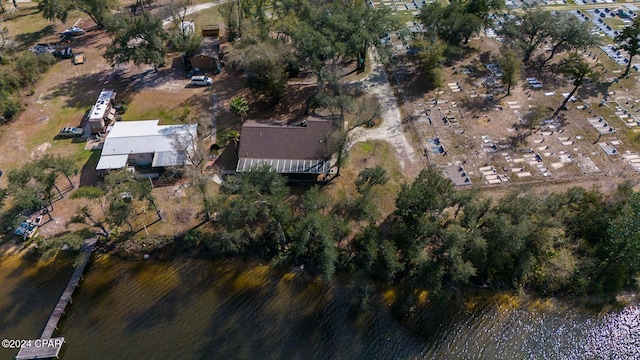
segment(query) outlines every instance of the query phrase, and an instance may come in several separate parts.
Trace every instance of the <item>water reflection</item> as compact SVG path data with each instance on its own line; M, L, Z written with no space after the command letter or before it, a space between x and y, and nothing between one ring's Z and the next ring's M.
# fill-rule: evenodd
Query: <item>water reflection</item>
M343 286L328 287L302 279L297 274L274 271L268 266L230 261L212 261L180 259L166 263L149 261L125 262L102 256L93 261L58 332L67 339L61 359L244 359L585 359L640 359L640 307L632 306L603 315L574 308L560 301L529 299L503 294L483 294L471 297L445 311L427 306L419 307L412 318L399 321L391 316L386 305L378 305L361 312L353 291ZM66 260L45 265L4 257L0 263L0 335L9 338L34 338L39 335L71 272L71 262ZM0 350L0 358L12 358L17 352ZM394 293L386 292L383 301L394 301Z

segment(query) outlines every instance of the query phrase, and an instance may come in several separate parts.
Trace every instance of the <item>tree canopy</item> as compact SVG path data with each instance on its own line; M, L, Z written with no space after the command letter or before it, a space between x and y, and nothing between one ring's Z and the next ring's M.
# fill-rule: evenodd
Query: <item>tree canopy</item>
M529 62L534 52L546 43L550 44L551 50L548 57L541 60L544 65L562 50L572 51L585 49L600 43L599 37L591 32L591 25L587 22L582 22L569 13L563 12L552 12L544 9L537 5L525 5L521 12L511 12L504 20L499 33L506 38L506 43L521 55L524 62Z
M167 35L162 26L162 20L148 13L139 16L123 15L111 18L107 26L107 30L113 37L113 42L108 45L104 54L105 59L113 66L130 62L132 62L137 65L144 64L152 65L156 68L164 64L165 48L165 42L167 39Z
M633 57L640 53L640 19L636 17L633 21L633 23L623 28L620 33L616 36L614 40L620 44L619 48L628 52L629 54L629 60L626 67L622 77L626 77L629 73L632 63Z
M41 11L44 18L51 21L58 20L66 22L71 12L76 10L86 14L101 28L104 24L106 19L111 16L111 12L117 9L120 5L119 0L40 0L38 3L38 9Z

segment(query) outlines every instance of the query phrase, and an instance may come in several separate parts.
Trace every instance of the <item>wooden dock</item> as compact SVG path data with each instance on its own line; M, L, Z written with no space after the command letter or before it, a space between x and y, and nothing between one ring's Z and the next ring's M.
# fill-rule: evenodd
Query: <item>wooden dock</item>
M86 239L83 244L83 257L81 262L76 268L65 290L59 300L50 317L40 338L32 341L32 346L21 349L16 357L17 360L36 359L40 359L58 357L59 353L64 342L64 337L52 338L54 332L65 310L68 303L72 302L72 295L74 291L78 286L83 274L85 268L89 261L97 241L97 238Z

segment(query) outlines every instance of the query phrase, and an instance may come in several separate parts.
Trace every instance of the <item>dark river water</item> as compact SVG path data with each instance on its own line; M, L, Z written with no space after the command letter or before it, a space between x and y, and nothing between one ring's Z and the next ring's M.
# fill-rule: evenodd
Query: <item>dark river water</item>
M411 319L400 321L393 317L385 304L393 301L395 294L390 290L383 294L379 305L371 305L365 310L354 310L354 292L343 286L328 287L304 280L295 274L276 271L256 263L248 265L238 262L179 259L172 262L126 261L95 255L55 336L64 336L66 341L60 358L65 360L76 359L640 359L640 307L632 306L606 313L598 313L576 308L555 299L531 299L495 293L471 297L446 311L419 306ZM49 316L71 275L73 260L57 260L44 264L24 260L16 256L0 257L0 338L19 339L34 339L39 337ZM0 349L0 359L12 359L18 351Z

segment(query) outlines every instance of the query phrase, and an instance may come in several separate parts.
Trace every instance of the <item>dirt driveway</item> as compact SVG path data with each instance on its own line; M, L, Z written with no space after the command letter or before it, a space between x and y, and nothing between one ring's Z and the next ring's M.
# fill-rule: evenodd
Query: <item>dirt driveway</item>
M389 83L389 79L385 68L376 60L377 55L372 52L369 57L372 59L370 67L372 67L370 75L361 81L358 85L364 92L374 95L379 102L382 108L382 122L377 127L370 129L360 127L353 130L351 134L351 142L349 148L356 142L371 140L381 140L389 142L394 148L399 162L405 173L408 178L415 178L425 164L407 138L402 121L401 113L392 88Z

